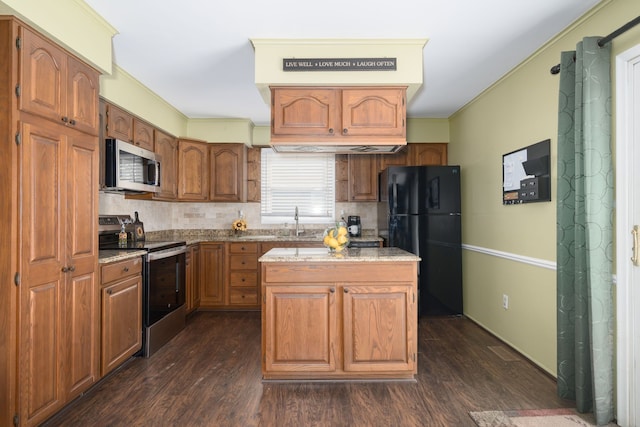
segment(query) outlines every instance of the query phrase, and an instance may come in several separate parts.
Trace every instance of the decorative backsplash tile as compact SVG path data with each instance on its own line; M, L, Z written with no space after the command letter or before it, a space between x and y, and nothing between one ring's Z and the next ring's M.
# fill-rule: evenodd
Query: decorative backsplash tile
M242 212L248 224L249 230L276 230L280 232L288 229L292 231L296 228L292 213L291 222L279 226L269 225L260 225L260 203L198 203L164 202L131 199L127 199L121 194L105 193L101 192L99 196L99 214L127 214L133 216L136 210L139 214L140 220L144 223L145 231L150 232L160 232L164 230L230 230L232 222L239 217L239 212ZM338 221L343 210L345 221L349 215L360 215L364 235L377 235L377 209L375 201L368 203L336 203L336 215ZM305 224L300 227L308 232L324 230L329 224Z

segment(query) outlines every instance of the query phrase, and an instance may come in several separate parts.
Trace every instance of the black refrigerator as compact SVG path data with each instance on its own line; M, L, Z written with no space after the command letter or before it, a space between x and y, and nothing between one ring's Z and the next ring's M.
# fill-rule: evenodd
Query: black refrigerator
M461 315L463 310L462 299L461 211L460 194L460 166L410 166L408 167L389 167L379 174L378 231L387 246L401 248L421 257L418 273L419 316L440 315Z

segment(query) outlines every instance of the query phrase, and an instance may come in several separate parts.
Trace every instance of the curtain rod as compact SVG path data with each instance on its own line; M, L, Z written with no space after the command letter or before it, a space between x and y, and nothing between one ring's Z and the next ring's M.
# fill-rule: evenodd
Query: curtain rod
M639 16L624 25L619 28L608 35L604 37L599 39L597 43L599 47L602 47L620 35L639 24L640 24L640 16ZM557 64L550 69L551 74L558 74L560 71L560 64Z

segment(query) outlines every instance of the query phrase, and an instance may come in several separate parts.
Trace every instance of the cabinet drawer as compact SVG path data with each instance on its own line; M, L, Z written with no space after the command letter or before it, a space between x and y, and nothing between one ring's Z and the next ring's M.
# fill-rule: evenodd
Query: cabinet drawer
M256 253L259 251L257 250L258 244L256 243L231 243L230 246L230 253L234 254L235 253L239 254L242 253Z
M252 270L257 269L258 265L257 257L254 253L249 255L230 255L230 270Z
M230 289L230 305L258 305L258 299L257 288L253 287L254 288L234 288Z
M248 272L230 272L230 286L257 286L258 283L257 278L257 272L252 272L246 271Z
M142 268L142 258L140 257L124 260L102 265L100 270L101 284L105 284L132 275L141 274Z

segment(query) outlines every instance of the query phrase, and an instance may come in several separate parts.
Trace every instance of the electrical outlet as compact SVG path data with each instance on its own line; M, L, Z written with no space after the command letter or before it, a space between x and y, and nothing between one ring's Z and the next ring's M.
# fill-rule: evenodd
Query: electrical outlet
M502 301L503 307L503 309L507 310L509 307L509 299L508 295L504 294L503 295Z

